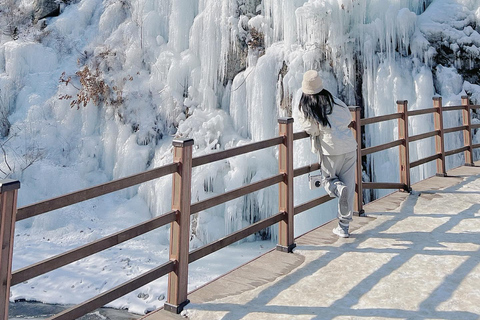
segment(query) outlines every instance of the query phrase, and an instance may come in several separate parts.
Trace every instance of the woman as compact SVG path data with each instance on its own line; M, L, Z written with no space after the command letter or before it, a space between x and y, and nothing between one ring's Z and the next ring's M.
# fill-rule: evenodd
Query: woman
M306 132L310 135L312 143L312 152L318 153L325 189L330 196L339 198L338 205L338 226L333 229L333 233L344 238L349 237L349 224L352 219L355 187L355 169L357 144L349 127L352 120L348 107L340 100L332 96L330 92L323 88L322 81L316 70L309 70L304 74L302 84L302 95L299 105L300 122Z

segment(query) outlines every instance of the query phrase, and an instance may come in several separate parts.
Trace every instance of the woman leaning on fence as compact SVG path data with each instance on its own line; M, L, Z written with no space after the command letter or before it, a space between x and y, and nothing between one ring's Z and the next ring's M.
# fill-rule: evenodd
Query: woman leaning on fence
M322 80L316 70L309 70L304 74L302 84L302 95L299 105L300 123L311 138L312 146L312 152L318 154L321 167L323 184L327 193L331 196L338 197L338 225L332 232L343 238L349 237L349 224L352 219L355 188L355 169L357 144L349 127L352 120L350 112L347 106L323 87Z

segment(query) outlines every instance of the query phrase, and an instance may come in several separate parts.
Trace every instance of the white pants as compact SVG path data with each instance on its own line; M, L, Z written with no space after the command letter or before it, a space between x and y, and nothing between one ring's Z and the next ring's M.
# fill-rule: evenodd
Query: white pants
M348 213L346 216L340 212L340 206L338 206L338 211L337 216L340 222L347 224L352 220L353 214L353 208L355 192L355 172L357 153L358 152L355 151L344 154L338 155L321 155L321 168L323 176L325 189L328 194L333 197L338 197L337 187L340 183L347 187L348 203Z

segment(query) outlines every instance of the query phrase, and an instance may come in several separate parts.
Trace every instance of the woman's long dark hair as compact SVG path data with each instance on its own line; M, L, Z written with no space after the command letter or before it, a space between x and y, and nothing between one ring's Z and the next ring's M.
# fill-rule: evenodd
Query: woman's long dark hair
M300 100L299 107L300 112L303 112L305 119L313 119L324 126L328 126L331 127L328 117L332 112L333 105L336 104L333 97L331 93L325 89L315 94L308 94L302 93L302 96Z

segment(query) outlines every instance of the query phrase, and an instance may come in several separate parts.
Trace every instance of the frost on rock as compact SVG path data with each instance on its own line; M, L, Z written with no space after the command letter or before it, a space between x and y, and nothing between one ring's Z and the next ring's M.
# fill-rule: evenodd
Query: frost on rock
M36 21L49 17L58 16L60 13L60 6L58 2L54 0L35 0L34 3L34 20Z

